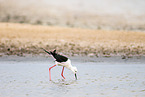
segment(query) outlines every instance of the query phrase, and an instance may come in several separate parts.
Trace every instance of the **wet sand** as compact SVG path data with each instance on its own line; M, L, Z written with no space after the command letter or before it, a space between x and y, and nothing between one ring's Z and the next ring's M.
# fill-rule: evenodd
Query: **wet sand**
M145 61L143 56L139 59L135 58L133 60L133 58L126 60L127 59L123 60L122 59L118 57L104 58L105 57L100 58L92 57L94 58L86 57L71 57L73 65L77 66L78 70L78 80L75 80L74 76L71 71L65 69L64 74L66 78L64 81L60 75L62 67L58 66L52 69L52 81L49 81L48 74L48 68L53 65L54 65L54 63L51 57L45 58L47 57L26 57L8 56L4 56L0 58L0 97L57 97L55 96L64 97L99 97L144 97L145 95Z

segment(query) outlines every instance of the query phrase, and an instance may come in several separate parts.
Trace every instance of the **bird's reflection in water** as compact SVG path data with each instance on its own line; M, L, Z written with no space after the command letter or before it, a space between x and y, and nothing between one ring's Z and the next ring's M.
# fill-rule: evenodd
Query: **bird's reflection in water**
M59 79L56 81L51 80L52 83L57 85L62 86L70 85L77 84L77 80L69 80Z
M74 88L69 86L75 86L76 83L77 85L77 80L69 80L59 79L57 80L52 80L50 81L51 85L50 89L51 88L52 91L53 89L53 92L59 94L60 92L60 95L65 94L66 94L72 89L70 88ZM54 95L55 95L55 94L54 93Z

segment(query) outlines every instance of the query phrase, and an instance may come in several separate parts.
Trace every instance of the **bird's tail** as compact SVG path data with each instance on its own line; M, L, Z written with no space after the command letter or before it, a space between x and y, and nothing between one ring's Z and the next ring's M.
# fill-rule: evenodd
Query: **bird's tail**
M44 51L50 55L51 53L42 48Z
M52 51L49 51L49 52L42 48L44 51L50 55L54 55L56 52L56 50Z

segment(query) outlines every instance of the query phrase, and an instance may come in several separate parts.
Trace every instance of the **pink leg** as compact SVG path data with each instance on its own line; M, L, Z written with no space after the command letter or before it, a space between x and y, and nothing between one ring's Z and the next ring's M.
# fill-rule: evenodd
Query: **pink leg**
M49 77L51 81L51 74L50 70L54 67L57 65L55 65L49 68Z
M66 78L63 76L64 66L63 67L61 75L64 79Z

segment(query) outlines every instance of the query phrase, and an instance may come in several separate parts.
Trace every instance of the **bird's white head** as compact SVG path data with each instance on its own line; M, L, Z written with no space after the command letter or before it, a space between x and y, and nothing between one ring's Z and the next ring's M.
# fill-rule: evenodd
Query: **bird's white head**
M77 69L74 65L71 69L71 70L75 75L77 73Z

